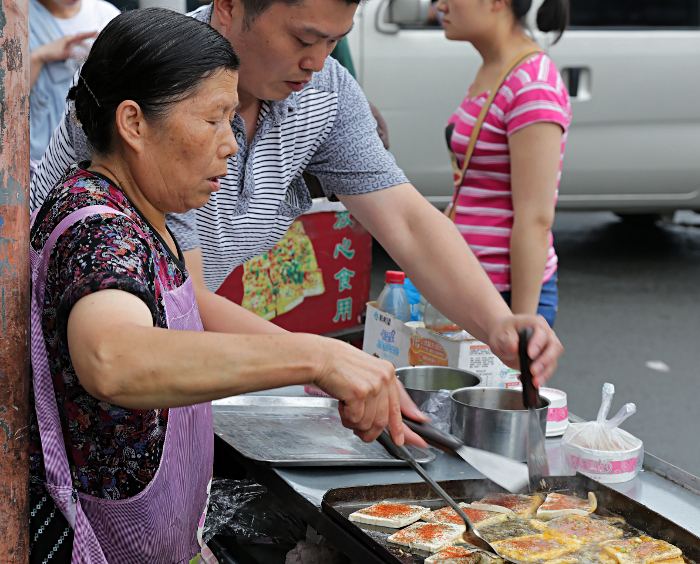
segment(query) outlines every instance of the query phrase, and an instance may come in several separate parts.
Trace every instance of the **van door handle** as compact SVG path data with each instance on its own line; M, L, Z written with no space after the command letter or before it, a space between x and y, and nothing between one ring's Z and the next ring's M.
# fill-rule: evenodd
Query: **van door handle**
M588 101L591 97L591 73L589 67L567 67L562 70L562 74L569 93L570 98L574 98L580 101Z

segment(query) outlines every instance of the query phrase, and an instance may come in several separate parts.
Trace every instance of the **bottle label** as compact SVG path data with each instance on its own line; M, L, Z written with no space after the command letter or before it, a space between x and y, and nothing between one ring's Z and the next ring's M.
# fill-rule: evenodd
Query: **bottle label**
M382 323L388 326L391 326L391 317L382 313L379 311L375 311L374 316L375 319L381 323Z

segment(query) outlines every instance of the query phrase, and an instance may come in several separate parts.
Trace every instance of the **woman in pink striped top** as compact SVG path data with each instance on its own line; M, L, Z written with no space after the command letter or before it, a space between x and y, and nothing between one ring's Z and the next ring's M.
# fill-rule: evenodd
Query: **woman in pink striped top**
M550 58L543 52L522 61L507 77L497 94L484 122L456 202L455 223L490 278L515 313L541 313L552 326L556 315L558 296L556 283L557 259L552 242L551 228L571 113L569 97L560 75ZM477 118L493 86L511 60L538 45L524 32L524 21L532 0L440 0L437 6L444 14L443 25L448 39L472 42L484 60L465 99L448 122L454 125L450 146L462 167L468 143ZM540 30L562 33L568 22L569 0L546 0L538 11L537 23Z

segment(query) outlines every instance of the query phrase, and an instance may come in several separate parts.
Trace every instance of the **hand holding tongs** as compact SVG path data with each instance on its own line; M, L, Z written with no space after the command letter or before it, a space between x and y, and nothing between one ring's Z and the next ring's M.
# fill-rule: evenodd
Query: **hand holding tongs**
M405 446L399 446L394 443L387 429L383 429L377 440L391 455L398 459L406 461L421 477L431 488L436 493L461 517L468 531L472 527L471 523L461 507L457 504L417 462Z

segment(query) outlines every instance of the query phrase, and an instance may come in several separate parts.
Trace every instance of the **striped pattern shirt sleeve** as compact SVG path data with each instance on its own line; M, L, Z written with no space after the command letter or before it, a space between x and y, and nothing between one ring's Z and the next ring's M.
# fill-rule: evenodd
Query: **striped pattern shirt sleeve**
M396 163L393 156L385 149L376 129L377 125L365 96L355 79L335 59L328 59L325 64L327 68L323 74L325 84L319 84L324 88L337 94L337 116L330 132L311 159L305 170L318 178L327 196L360 194L375 191L408 182L408 180ZM311 130L297 135L312 135L315 133Z
M86 137L82 129L71 117L72 102L67 102L64 114L52 136L46 151L31 175L30 184L30 209L32 213L41 206L47 195L56 182L60 179L71 163L90 159L91 155L88 149Z
M517 70L509 82L510 89L512 93L511 102L504 113L504 120L508 136L521 129L535 123L546 122L557 123L567 133L571 120L571 113L569 97L559 73L547 55L538 58L539 66L531 63Z

